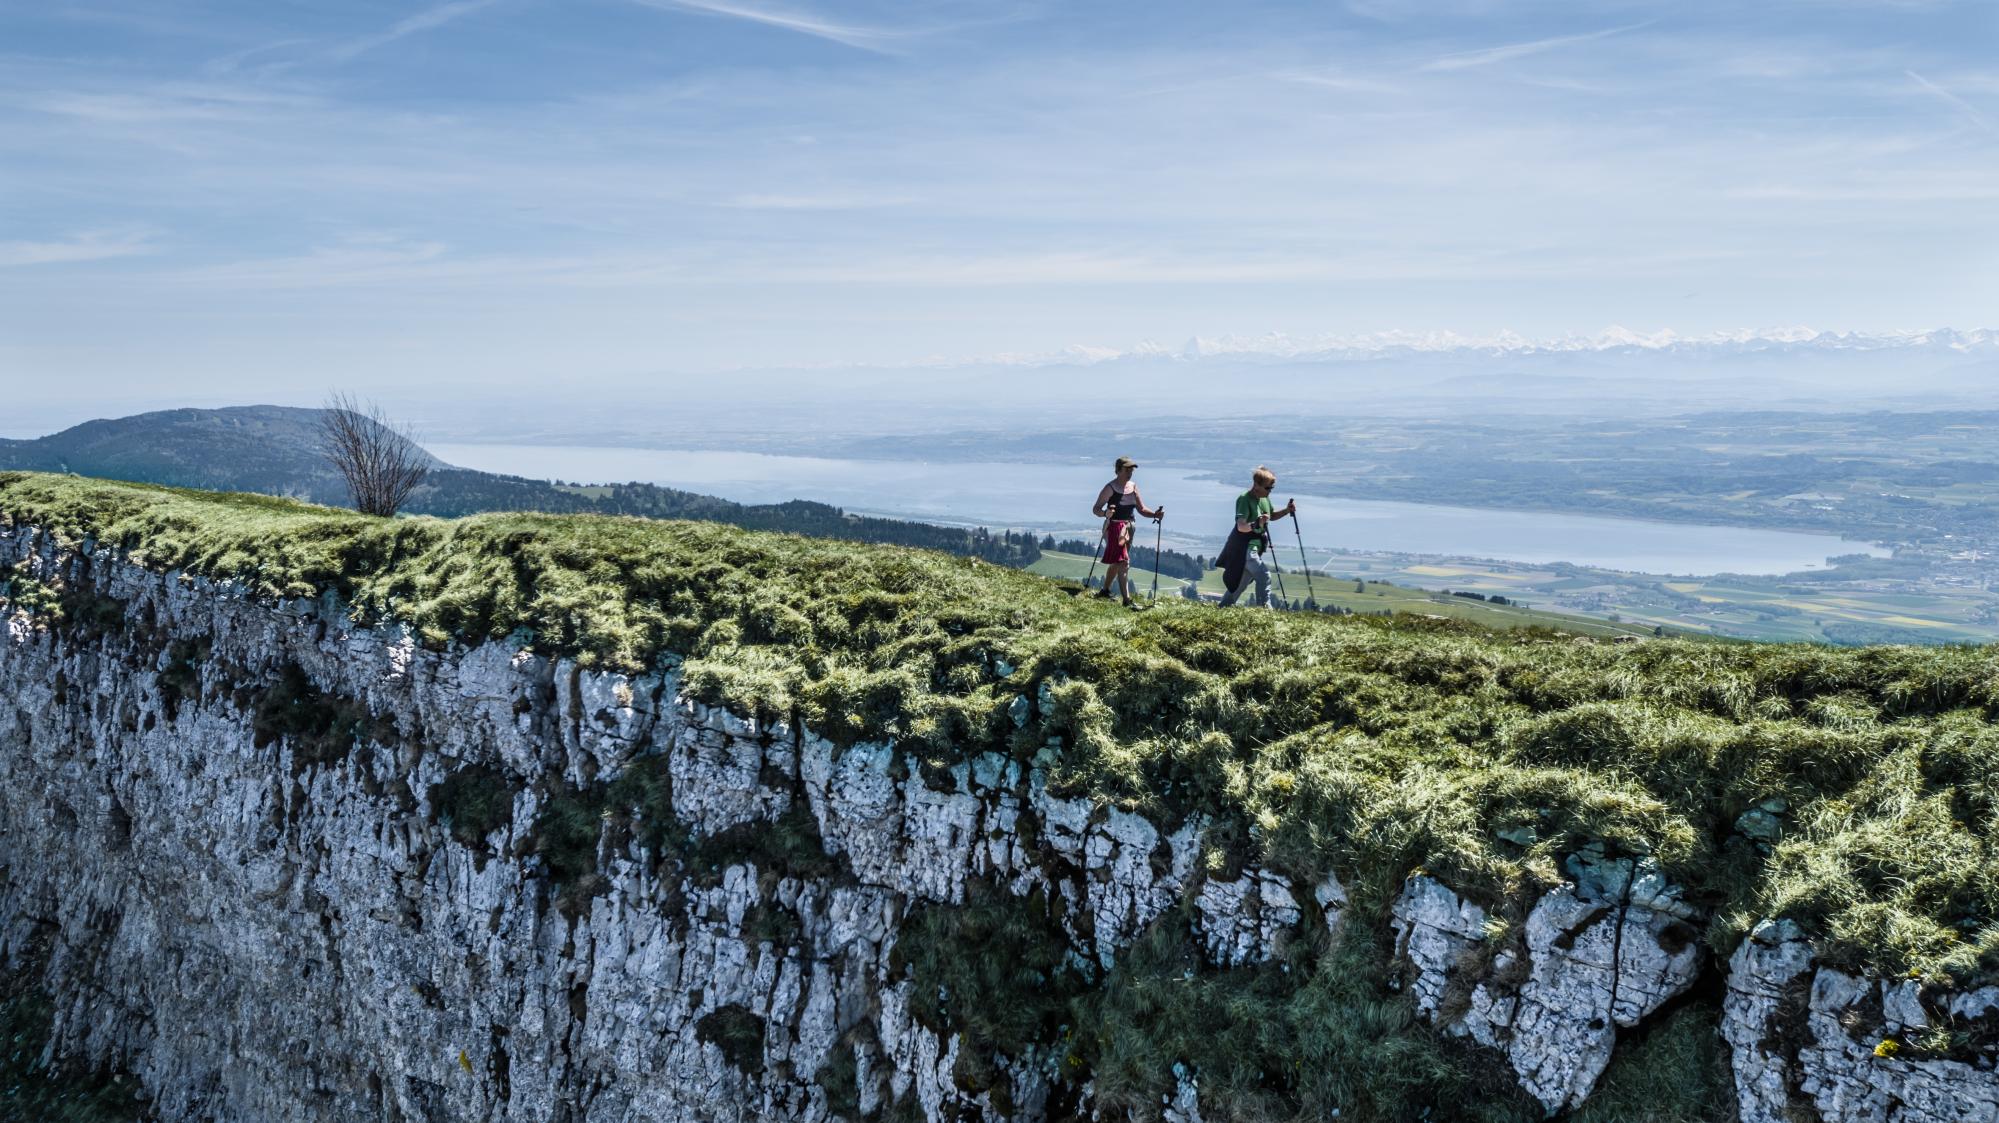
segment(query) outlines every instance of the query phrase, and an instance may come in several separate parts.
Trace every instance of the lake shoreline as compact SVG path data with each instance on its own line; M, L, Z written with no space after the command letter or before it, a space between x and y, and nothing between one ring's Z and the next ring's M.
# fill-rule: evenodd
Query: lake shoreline
M431 450L448 463L526 477L592 483L642 481L757 504L808 498L860 514L956 526L1023 529L1065 537L1091 537L1098 526L1087 506L1108 474L1091 465L1068 463L872 460L612 446L438 444ZM1313 559L1351 552L1543 565L1566 564L1593 570L1664 577L1735 573L1764 576L1827 571L1826 558L1848 555L1891 556L1882 546L1829 534L1626 517L1346 498L1299 493L1304 529ZM1190 553L1213 554L1225 537L1238 488L1215 479L1208 469L1156 464L1141 468L1137 479L1149 503L1168 508L1166 542ZM1188 525L1214 529L1211 534L1185 534ZM1277 543L1282 553L1295 553L1295 541ZM1279 501L1290 497L1280 482Z

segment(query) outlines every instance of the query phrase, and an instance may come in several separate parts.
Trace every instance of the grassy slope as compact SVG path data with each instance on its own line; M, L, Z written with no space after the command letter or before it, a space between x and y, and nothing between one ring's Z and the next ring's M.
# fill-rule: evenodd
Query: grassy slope
M1602 637L1651 635L1652 624L1624 624L1595 618L1487 603L1404 585L1365 582L1365 591L1356 591L1355 579L1316 575L1311 587L1319 603L1365 614L1386 611L1445 617L1496 629L1551 628L1580 635ZM1090 556L1043 550L1040 559L1026 569L1037 575L1081 581L1093 571ZM1202 576L1198 588L1205 594L1220 596L1226 589L1220 570L1210 570ZM1285 570L1286 591L1302 601L1308 585L1302 572ZM1186 581L1163 576L1159 580L1159 597L1181 597ZM1150 595L1153 577L1149 570L1133 572L1134 592L1142 598ZM1101 577L1104 569L1100 563L1093 568L1096 576Z
M1424 867L1505 910L1556 879L1560 855L1592 838L1657 858L1717 914L1708 939L1722 952L1758 917L1787 913L1817 932L1834 960L1896 972L1982 978L1999 963L1999 867L1992 851L1999 815L1999 661L1992 649L1832 648L1655 641L1622 647L1538 632L1494 632L1443 621L1228 612L1172 600L1143 615L1071 598L1040 577L942 555L651 520L522 515L380 520L258 496L201 493L52 476L0 472L0 516L126 547L139 562L243 579L262 594L307 595L331 587L365 620L406 620L432 643L499 638L525 627L536 648L626 670L683 655L688 690L744 709L793 713L834 739L892 738L909 754L940 764L986 748L1032 754L1051 736L1063 740L1059 785L1170 818L1196 810L1218 816L1215 863L1256 856L1304 878L1335 868L1369 914L1379 917L1407 872ZM1786 800L1784 840L1765 851L1733 830L1738 815L1771 796ZM1007 717L1007 705L1047 681L1051 701L1022 732ZM1530 825L1537 840L1524 848L1498 839L1495 831Z
M1099 578L1103 576L1105 568L1100 561L1093 564L1092 556L1044 549L1039 560L1027 567L1027 571L1042 576L1081 581L1092 574ZM1152 570L1134 568L1131 575L1135 592L1142 596L1149 593L1153 582ZM1178 595L1185 582L1181 579L1162 575L1158 582L1161 596Z

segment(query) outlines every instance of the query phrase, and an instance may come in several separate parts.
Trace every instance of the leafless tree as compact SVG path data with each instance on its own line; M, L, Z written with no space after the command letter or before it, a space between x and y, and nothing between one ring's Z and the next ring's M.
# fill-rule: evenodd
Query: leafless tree
M430 458L406 427L392 423L376 403L363 404L348 393L336 392L328 397L322 416L323 449L329 461L347 482L359 512L392 517L428 474Z

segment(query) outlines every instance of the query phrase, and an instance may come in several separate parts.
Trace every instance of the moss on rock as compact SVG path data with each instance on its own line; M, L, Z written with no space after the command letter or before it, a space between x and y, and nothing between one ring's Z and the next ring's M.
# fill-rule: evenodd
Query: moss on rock
M1623 645L1402 619L1265 613L1168 602L1141 616L1067 597L1053 582L967 559L680 522L511 514L388 521L261 496L222 495L45 475L0 472L0 518L124 551L129 561L240 582L262 596L336 595L361 622L402 622L436 646L524 635L534 650L624 672L680 662L683 688L701 700L803 723L839 741L888 740L927 776L979 750L1029 755L1059 741L1054 785L1172 822L1196 810L1236 833L1238 854L1306 880L1336 870L1352 892L1357 917L1378 923L1402 878L1419 866L1487 903L1518 899L1560 879L1559 858L1593 840L1652 857L1716 918L1707 939L1722 954L1761 916L1794 916L1837 963L1967 982L1999 974L1999 864L1992 853L1999 793L1999 659L1991 648L1833 648L1659 640ZM589 872L605 802L550 799L538 832L557 871ZM281 731L334 753L353 727L311 711L305 727ZM1776 819L1749 834L1736 826L1753 809ZM644 831L672 830L670 816L638 815ZM658 793L633 792L627 808L658 801ZM287 708L272 706L266 721L287 726Z

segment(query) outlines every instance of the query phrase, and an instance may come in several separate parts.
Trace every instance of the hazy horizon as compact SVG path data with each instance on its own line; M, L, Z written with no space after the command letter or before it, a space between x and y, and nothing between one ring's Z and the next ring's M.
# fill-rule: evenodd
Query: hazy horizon
M0 370L85 387L98 402L314 402L333 384L390 400L411 389L523 395L578 384L608 395L699 387L721 370L876 367L1182 343L1191 337L1453 332L1475 337L1667 330L1692 335L1801 324L1832 331L1987 326L1998 302L1999 70L1989 58L1999 17L1988 3L1799 0L1765 5L1545 4L1148 5L1142 12L1026 4L667 0L372 2L317 9L206 0L170 8L108 0L0 15L10 52L0 76Z
M1053 428L1109 422L1124 426L1201 417L1421 416L1464 419L1511 417L1652 417L1747 409L1825 413L1993 408L1999 405L1999 330L1860 336L1791 331L1692 338L1622 332L1550 338L1381 335L1194 340L1182 346L998 356L964 363L742 370L715 379L657 379L644 386L468 387L448 382L409 383L367 396L434 439L526 443L715 447L737 436L760 443L782 433L853 436ZM348 378L324 387L275 384L240 391L190 391L172 383L79 397L68 382L33 381L14 390L0 437L32 439L87 421L173 409L273 405L310 408L365 379Z

